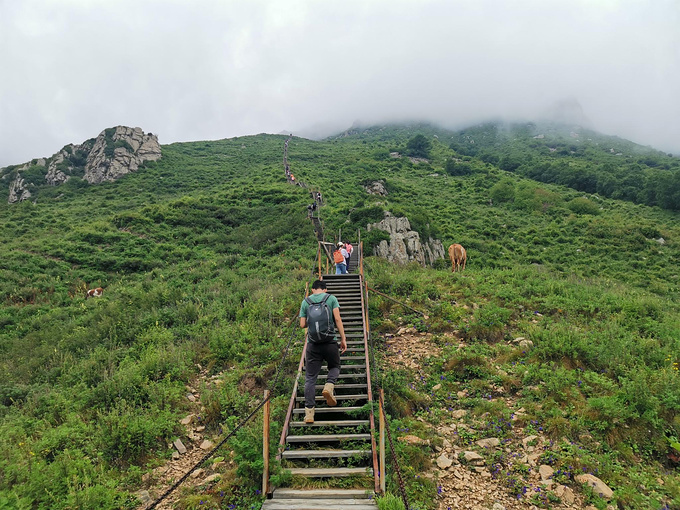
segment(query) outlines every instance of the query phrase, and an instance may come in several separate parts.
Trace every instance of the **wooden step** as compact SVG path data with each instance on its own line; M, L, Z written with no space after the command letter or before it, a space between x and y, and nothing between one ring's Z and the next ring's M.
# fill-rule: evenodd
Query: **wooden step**
M349 440L364 441L368 441L372 438L370 434L321 434L317 435L290 435L286 437L286 443L312 442L325 442Z
M355 475L364 476L372 476L372 468L293 468L285 470L291 472L291 474L296 475L319 478L320 477L346 477ZM334 508L338 509L343 507L337 505L337 500Z
M342 365L341 370L352 369L366 369L366 365L364 364L348 364L346 365ZM323 365L321 369L327 371L327 365Z
M312 424L308 424L303 421L291 421L290 423L291 427L323 427L327 426L344 427L351 427L368 426L370 422L367 420L328 420L326 421L316 421Z
M341 373L338 377L341 379L357 379L363 377L364 379L367 375L367 373L363 372L365 373L355 373L347 374ZM328 377L328 374L321 374L317 376L320 379L324 379Z
M273 499L303 499L307 500L312 499L370 499L376 497L373 491L358 489L303 489L277 488L273 494ZM338 506L336 510L342 510Z
M364 499L309 499L305 500L299 499L273 499L264 501L261 510L357 510L375 510L378 508L377 503Z
M282 458L287 459L298 459L321 458L328 458L326 459L360 456L366 456L371 454L371 450L362 449L364 450L350 450L331 449L327 450L287 450L282 453Z
M335 390L336 391L344 389L354 389L367 388L367 384L357 383L337 383L334 388ZM325 385L317 385L316 384L315 389L323 389Z
M343 361L365 361L365 357L363 356L340 356L341 363Z
M335 397L336 401L347 400L359 400L364 399L365 401L368 397L368 394L350 394L344 395L335 393ZM315 396L315 401L326 401L325 397L321 395L317 395L319 396ZM304 402L306 397L302 396L300 397L296 397L296 402Z
M315 415L321 414L332 413L342 413L361 410L363 409L363 406L353 406L343 407L338 406L334 407L319 407L315 408ZM302 408L296 408L292 410L294 414L304 414L306 409Z

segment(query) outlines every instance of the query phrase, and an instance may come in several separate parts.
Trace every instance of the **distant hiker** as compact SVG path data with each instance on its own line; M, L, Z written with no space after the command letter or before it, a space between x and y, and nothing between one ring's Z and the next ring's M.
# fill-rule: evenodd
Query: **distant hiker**
M307 206L308 218L311 218L312 216L313 208L311 204Z
M92 297L101 297L103 294L103 288L100 287L87 290L86 293L85 299Z
M315 402L315 386L323 361L327 361L328 375L322 393L328 406L337 406L337 401L334 394L334 387L340 373L341 362L339 356L347 350L347 342L340 314L338 299L334 296L326 293L326 284L321 280L315 280L312 285L312 294L302 301L299 315L301 328L308 328L305 358L305 417L304 422L310 424L314 422ZM335 327L339 333L341 339L339 347L335 337Z
M347 242L345 245L345 249L347 253L346 262L347 268L349 268L349 263L353 250L353 245L352 247L351 243Z
M321 197L321 193L319 192L317 192L316 195L316 200L319 204L320 205L321 205L321 201L322 201Z
M336 265L336 274L347 274L347 265L346 263L347 253L342 242L338 242L337 249L333 252L334 262Z
M290 177L291 181L294 182L295 182L295 178L293 174L291 172Z

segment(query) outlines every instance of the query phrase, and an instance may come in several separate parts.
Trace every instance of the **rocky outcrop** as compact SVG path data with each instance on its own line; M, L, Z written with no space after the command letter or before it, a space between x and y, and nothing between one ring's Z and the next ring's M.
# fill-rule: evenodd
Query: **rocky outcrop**
M31 197L31 193L27 188L27 184L20 174L17 175L14 181L10 183L9 192L9 196L8 200L9 204L23 201Z
M160 160L161 149L156 136L150 133L146 134L139 128L119 126L102 131L96 139L90 139L79 145L69 144L50 158L35 159L21 166L0 169L2 179L11 180L8 201L14 203L27 199L43 185L56 186L65 183L72 177L81 177L91 184L115 180L131 172L137 171L143 162ZM47 167L41 172L31 171L27 181L22 177L21 172L35 166Z
M364 188L368 194L378 195L383 196L387 196L388 194L384 181L380 180L379 181L375 181L368 184L364 186Z
M383 221L367 225L368 230L378 229L388 232L390 236L390 241L382 240L374 251L374 255L385 258L391 262L403 264L414 261L424 266L431 265L438 259L443 259L445 254L442 242L431 238L425 243L421 241L419 233L411 229L409 221L406 217L396 217L387 212Z
M115 180L131 172L135 172L144 161L155 161L161 158L161 150L156 136L150 133L146 134L139 128L132 128L119 126L115 128L104 130L96 139L94 145L87 158L85 169L84 179L92 184Z
M70 176L68 175L60 169L61 165L69 155L65 147L51 159L45 179L48 184L54 186L62 184L68 180ZM73 170L73 166L69 165L67 167L69 172Z

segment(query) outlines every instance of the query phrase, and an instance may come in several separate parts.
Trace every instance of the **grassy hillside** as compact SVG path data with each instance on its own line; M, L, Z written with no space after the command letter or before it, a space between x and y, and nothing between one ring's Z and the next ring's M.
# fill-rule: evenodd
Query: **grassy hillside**
M221 390L201 390L207 432L221 438L259 400L279 361L311 270L316 247L312 226L305 217L309 191L286 184L281 166L284 136L262 135L218 141L164 145L163 158L114 183L86 187L74 177L64 186L41 190L36 201L0 206L0 430L0 508L135 508L133 493L142 485L142 475L172 453L167 444L183 433L178 421L187 413L186 387L202 370L225 378ZM330 239L342 228L343 236L381 218L383 209L408 217L420 234L465 245L469 256L467 273L452 275L444 262L434 268L396 267L369 259L367 276L374 287L429 312L426 322L379 298L371 301L372 326L378 333L391 333L405 325L430 334L426 340L442 348L442 356L420 371L383 369L394 430L417 429L418 418L434 424L446 422L450 401L424 399L439 382L447 394L466 393L455 404L478 417L488 412L504 418L506 410L488 403L489 388L502 387L530 412L526 426L540 426L554 438L566 437L589 452L578 461L615 485L621 508L642 508L680 504L678 469L668 458L680 436L680 316L678 308L678 214L528 179L520 166L508 171L502 161L516 150L497 140L484 146L484 155L462 149L464 135L426 126L376 127L323 141L291 140L288 158L296 178L323 191L327 204L320 212ZM246 509L258 504L259 441L255 423L231 443L235 464L212 490L187 494L183 506L200 508L200 499ZM431 143L428 161L409 160L407 142L420 133ZM434 508L436 486L410 487L411 496L423 508ZM273 406L279 422L291 388L290 377L282 380ZM403 448L404 462L415 476L430 462ZM382 179L389 193L385 198L367 194L362 185ZM579 153L561 156L587 170L601 163ZM516 352L508 342L521 336L532 339L535 349ZM555 466L575 464L573 451L566 449L553 460ZM677 174L676 160L655 153L664 171ZM104 286L105 297L84 301L85 288ZM361 233L368 244L379 242L379 235ZM447 344L452 337L466 344L462 349ZM291 375L299 349L285 368Z

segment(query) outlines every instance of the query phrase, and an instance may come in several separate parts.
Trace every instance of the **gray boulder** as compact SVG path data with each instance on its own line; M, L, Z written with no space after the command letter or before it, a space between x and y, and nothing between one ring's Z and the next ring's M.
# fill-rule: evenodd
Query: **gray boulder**
M426 242L422 242L419 233L411 229L409 221L406 217L396 217L386 211L383 221L367 225L368 232L374 229L384 230L390 234L390 241L383 240L374 250L374 255L385 258L391 262L405 264L414 261L424 266L431 265L438 259L443 259L445 252L442 242L431 238Z

